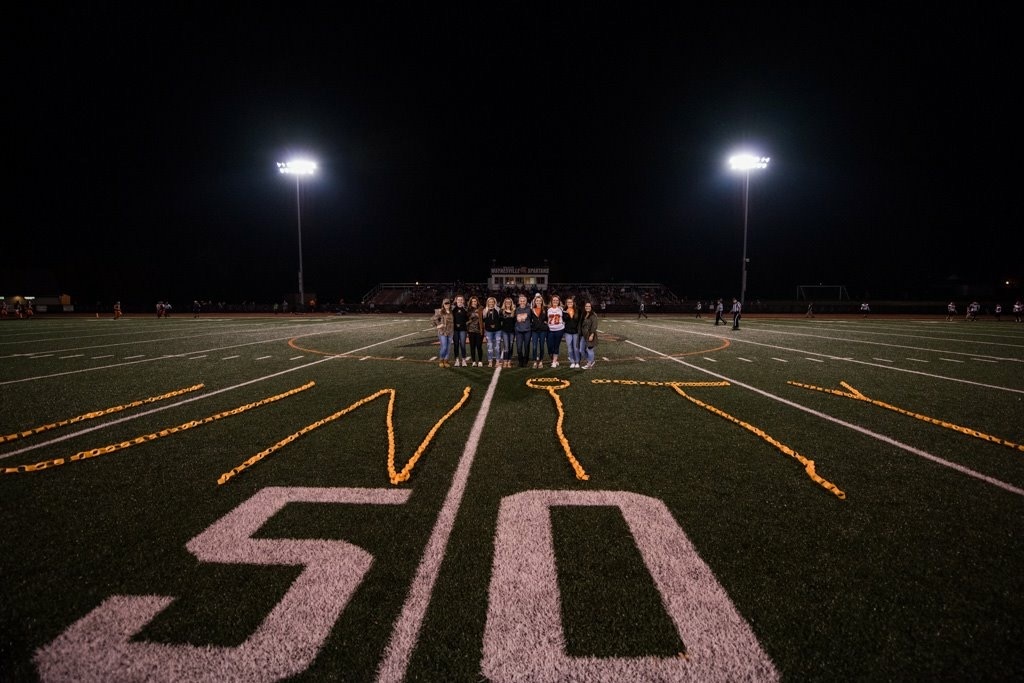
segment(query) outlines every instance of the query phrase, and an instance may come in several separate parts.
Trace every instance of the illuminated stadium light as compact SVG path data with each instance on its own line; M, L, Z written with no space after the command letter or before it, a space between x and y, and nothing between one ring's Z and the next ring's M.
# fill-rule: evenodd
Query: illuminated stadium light
M280 162L277 164L279 172L283 174L306 175L313 175L317 169L317 163L313 161L299 159L286 162Z
M747 243L748 221L749 187L750 171L767 168L770 158L766 156L761 156L748 153L741 153L730 156L729 163L732 170L744 173L743 214L743 247L740 298L741 308L745 303L745 297L747 278Z
M729 158L729 163L732 170L747 171L755 169L765 169L770 161L770 157L759 156L748 154L738 154Z
M313 175L317 169L317 162L305 159L296 159L285 162L277 162L279 173L294 175L296 182L296 194L299 260L298 280L299 298L298 306L303 309L306 303L304 289L302 240L301 233L301 199L300 182L303 177Z

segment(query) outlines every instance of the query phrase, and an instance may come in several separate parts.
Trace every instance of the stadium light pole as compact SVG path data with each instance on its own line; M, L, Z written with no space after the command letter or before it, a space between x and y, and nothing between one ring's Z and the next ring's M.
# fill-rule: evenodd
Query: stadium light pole
M284 162L278 162L277 166L280 173L294 175L296 182L296 192L299 262L298 276L299 298L299 305L304 309L306 305L304 291L303 268L303 256L301 230L301 201L300 184L303 177L313 175L317 169L317 162L301 159Z
M743 209L743 248L740 298L741 307L745 305L745 295L747 279L747 243L748 221L749 187L750 170L765 169L770 161L770 157L754 155L747 153L732 155L729 160L730 168L734 171L742 172L744 176Z

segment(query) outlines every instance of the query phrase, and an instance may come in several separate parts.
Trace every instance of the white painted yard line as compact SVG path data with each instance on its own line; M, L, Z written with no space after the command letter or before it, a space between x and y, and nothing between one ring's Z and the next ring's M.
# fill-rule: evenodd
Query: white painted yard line
M940 465L952 469L1020 496L1024 496L1024 490L1015 486L947 460L889 437L829 415L715 372L703 367L692 364L628 340L628 343L650 352L660 355L687 367L731 383L765 397L883 442Z
M945 358L940 356L940 360L948 362L958 363L962 363L965 361L954 359Z
M110 358L114 356L111 353L110 355L106 355L96 356L92 357L92 359L99 359Z
M60 355L59 359L68 359L82 357L86 354L73 354L75 355L61 356Z
M290 358L289 360L293 360L292 361L304 358L306 356L301 355Z
M703 357L703 359L710 362L717 363L718 361L712 358L708 357Z
M188 358L188 360L195 360L202 359L207 357L207 355L201 355L197 356L193 356Z
M610 359L608 357L604 356L600 357L605 361L609 361Z
M973 360L983 362L995 363L998 361L994 360L985 358L971 357L970 360Z
M428 360L431 362L437 360L437 356L433 356Z
M235 359L240 357L240 355L233 355L231 356L224 357L220 360L226 360Z
M406 357L402 356L400 356L395 359L396 360L402 360Z
M890 359L880 358L874 358L872 359L878 361L887 363L891 363L896 362Z
M371 358L372 356L367 355L359 358L359 361L364 361Z
M738 357L739 360L750 363L752 363L755 361L742 357Z
M159 359L182 357L201 352L214 352L261 344L273 343L302 337L333 333L338 330L330 330L322 332L311 333L304 335L291 335L269 339L263 339L207 349L180 354L166 354L126 363L122 362L101 366L71 370L0 382L0 386L88 372L92 372L109 369L118 369L128 365L152 362ZM426 330L418 330L398 337L373 344L341 354L353 353L382 344L389 343L409 336L427 331L433 331L433 327ZM379 323L367 327L382 327ZM358 327L354 330L367 329ZM385 323L389 325L393 323Z
M396 621L383 659L378 666L377 682L399 682L405 680L412 652L416 645L425 614L427 610L458 512L464 497L470 471L480 440L501 371L500 367L495 370L472 427L450 487L436 521L411 585L401 613Z
M42 358L51 357L55 354L43 354L41 355L33 355L29 357L34 359L38 358Z
M824 363L824 361L820 359L808 357L805 357L805 361L806 360L819 363Z
M944 352L954 355L977 355L970 352L945 351L938 349L917 346L896 344L862 339L839 338L817 334L811 334L795 332L790 329L773 329L772 332L789 336L804 337L859 344L865 344L875 346L909 350L935 352ZM953 341L964 342L968 341L963 339L952 340L944 337L923 337L917 334L909 335L900 335L890 332L869 332L860 328L856 333L861 334L867 334L884 335L888 337L895 336L907 336L917 339L926 339L947 342ZM1012 344L1000 342L989 342L972 339L969 343L993 346L1004 346L1019 348L1020 344ZM759 327L779 327L768 321L759 321ZM1017 362L1024 362L1022 358L1006 358L994 357L998 359L1009 360ZM849 330L836 331L848 335Z
M922 359L908 357L906 360L915 362L924 363L928 363L929 361Z
M222 336L227 332L238 334L249 332L259 332L262 328L252 328L237 330L228 330L220 329L216 331L182 336L119 342L51 350L55 353L113 347L117 346L145 344L179 340L189 340L212 336ZM49 342L58 341L67 341L63 337L54 339L28 340L0 342L0 345ZM84 337L73 337L72 339L95 337L105 337L110 336L114 333L105 333L98 335L88 335ZM127 334L149 334L156 328L150 328L144 331L132 332ZM306 327L308 323L284 327L284 329ZM378 322L373 326L379 326Z
M772 357L772 361L773 360L784 363L788 363L788 361L787 360L775 357Z
M636 360L643 362L646 362L645 359L639 356L636 356Z
M138 354L140 355L136 355L128 356L124 357L124 360L128 360L145 357L146 354Z
M0 455L0 460L29 451L45 447L91 432L173 408L270 379L301 370L338 358L340 356L327 356L316 360L291 368L226 387L183 399L174 403L155 407L149 410L116 419L100 424L92 426L58 437ZM369 346L391 343L406 337L422 333L420 330L379 342Z
M1024 389L1019 389L998 385L979 382L896 366L882 365L846 357L833 356L828 354L764 343L741 338L733 337L732 344L747 344L798 353L811 353L828 359L839 360L866 366L882 368L893 371L907 373L945 381L960 383L1019 394L1024 394ZM720 335L692 331L683 327L658 325L651 324L650 328L670 330L677 333L681 331L690 334L720 339ZM943 352L961 355L969 355L931 349L917 349L935 352ZM1024 359L1014 359L1001 358L997 360L1006 360L1016 362L1024 362Z
M271 355L267 355L259 357L253 359L257 361L272 358L273 356Z

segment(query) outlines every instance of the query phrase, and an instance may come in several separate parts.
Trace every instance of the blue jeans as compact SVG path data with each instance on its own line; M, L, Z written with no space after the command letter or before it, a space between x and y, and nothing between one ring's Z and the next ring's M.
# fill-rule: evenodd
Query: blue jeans
M587 359L588 364L594 363L595 359L595 351L594 347L587 348L585 342L583 345L583 352Z
M499 360L501 357L501 332L496 330L497 331L485 331L487 342L487 358L489 362Z
M579 339L580 335L573 333L565 333L564 336L567 348L567 352L570 364L578 364L580 360Z
M547 332L541 331L532 331L532 354L533 360L538 361L543 360L545 343Z
M438 354L438 359L445 362L448 358L451 341L451 337L439 335L440 348Z
M515 333L513 332L503 332L501 333L502 341L502 345L501 347L502 353L501 360L511 360L511 355Z
M558 356L561 344L562 338L564 334L564 330L558 330L556 331L549 331L547 337L548 351L549 355L553 358Z
M463 330L464 331L455 331L453 334L455 360L465 360L466 356L466 349L467 331Z

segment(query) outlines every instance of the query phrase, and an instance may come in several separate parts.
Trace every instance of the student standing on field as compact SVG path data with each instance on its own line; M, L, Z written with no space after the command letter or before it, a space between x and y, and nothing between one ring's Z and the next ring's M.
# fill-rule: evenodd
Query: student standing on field
M531 310L528 304L526 294L520 294L518 298L518 307L514 310L515 318L515 342L518 360L520 368L525 368L530 354L530 346L532 334L532 329Z
M544 348L548 331L546 308L542 295L538 292L535 296L530 309L532 357L534 362L533 367L539 369L543 367Z
M435 310L432 321L437 330L440 348L438 354L439 366L443 368L451 367L448 361L448 357L453 334L453 318L450 300L446 298L442 302L441 308Z
M453 321L454 367L466 367L466 352L467 326L469 318L469 312L465 305L465 299L461 294L455 297L455 303L452 309Z
M573 296L567 296L565 303L566 307L563 315L564 329L564 338L566 343L567 351L570 364L570 368L579 368L581 356L580 353L580 343L579 326L581 317L580 312L575 306L575 300Z
M511 368L511 356L515 338L515 328L516 322L515 307L511 298L507 296L503 301L500 313L501 337L501 349L502 353L500 359L502 367Z
M587 362L581 368L587 370L593 368L595 361L595 348L597 344L597 334L598 316L593 310L592 302L587 301L584 305L584 309L580 324L580 336L585 347L585 351Z
M547 318L548 334L547 338L548 352L551 358L551 368L557 368L559 364L558 359L561 343L565 328L564 319L564 311L560 304L560 297L557 295L552 295L551 302L547 310Z
M467 330L469 341L472 367L482 367L483 363L483 352L482 343L484 332L484 326L482 316L483 312L480 306L478 297L471 295L469 303L469 317L467 323Z
M500 365L501 351L501 323L500 314L497 308L497 303L495 297L488 297L486 301L486 306L482 315L484 330L487 342L487 349L488 367L495 367L496 363Z

